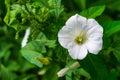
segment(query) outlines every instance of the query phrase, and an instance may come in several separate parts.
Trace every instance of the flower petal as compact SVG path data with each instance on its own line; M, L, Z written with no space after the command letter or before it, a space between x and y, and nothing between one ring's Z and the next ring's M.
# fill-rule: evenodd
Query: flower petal
M96 20L92 19L88 19L88 20L84 17L81 16L77 14L73 16L68 19L65 26L59 31L58 36L58 40L61 45L65 48L68 49L69 55L74 59L84 59L86 56L89 50L90 53L97 54L102 48L102 43L103 29ZM84 35L86 39L84 43L81 45L77 44L75 41L76 37L79 35L81 35L83 36L80 36L80 38L84 36L82 35L84 33L87 35Z
M87 37L89 38L98 36L102 37L103 35L103 30L102 26L99 25L96 20L92 19L88 19L87 24Z
M97 54L102 48L102 37L101 39L97 38L100 40L88 40L85 45L86 45L87 48L89 52L93 54Z
M86 18L83 17L78 15L79 14L77 14L73 16L68 19L65 26L59 31L58 35L58 39L60 43L64 48L68 48L68 44L73 41L74 41L74 37L75 39L76 35L80 34L83 30L82 28L85 23L86 25Z
M86 56L88 52L86 46L82 46L80 49L78 57L78 59L84 59Z
M78 52L79 48L76 44L75 46L72 46L72 47L68 49L69 54L73 59L77 59Z
M103 32L103 28L97 23L98 22L93 19L88 19L87 24L87 39L88 39L85 45L86 45L87 48L90 53L97 54L102 48L102 40Z
M86 18L77 14L73 15L75 16L72 16L67 20L66 25L69 26L74 26L75 27L76 23L77 25L79 21L81 24L86 23Z
M75 35L72 29L69 28L65 26L59 31L58 36L58 40L61 45L65 48L68 48L68 44L72 41L73 41Z
M21 44L21 47L24 47L27 43L30 33L30 28L29 26L26 30L24 37Z
M72 27L72 28L75 32L73 33L77 34L83 31L83 30L86 25L87 18L86 20L86 18L81 16L77 14L73 16L68 19L66 23L66 26Z
M87 54L87 48L84 46L75 45L73 48L68 49L70 56L74 59L80 59L81 60L85 58Z

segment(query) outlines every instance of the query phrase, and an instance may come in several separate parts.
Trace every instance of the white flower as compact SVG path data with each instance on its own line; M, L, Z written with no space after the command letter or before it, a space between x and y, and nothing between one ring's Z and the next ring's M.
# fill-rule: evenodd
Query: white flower
M86 56L88 52L93 54L97 54L102 48L102 43L103 29L98 23L95 19L86 19L86 18L81 16L77 14L73 16L68 19L64 27L59 31L58 36L58 40L61 45L62 46L67 49L68 49L69 55L74 59L84 59Z
M26 30L24 37L21 44L21 47L24 47L26 44L28 40L30 33L30 28L29 26Z

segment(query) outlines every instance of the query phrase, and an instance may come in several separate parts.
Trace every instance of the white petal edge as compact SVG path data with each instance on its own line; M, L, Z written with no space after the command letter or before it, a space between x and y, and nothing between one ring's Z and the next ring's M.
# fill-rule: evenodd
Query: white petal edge
M99 23L94 19L88 19L87 23L87 27L88 31L87 32L87 36L88 40L87 40L86 44L85 44L89 52L93 54L98 54L98 53L102 48L102 41L103 33L103 29L101 25L99 25Z
M21 47L24 47L27 43L30 33L30 28L29 26L26 30L24 37L21 44Z
M72 41L73 41L73 40L75 36L75 35L72 29L66 26L64 26L58 33L58 40L61 46L65 47L63 48L68 48L68 44Z
M85 58L88 52L87 53L87 49L83 44L82 46L76 45L72 48L68 49L69 53L70 56L74 59L80 59L81 60Z
M99 52L102 48L102 39L100 39L97 41L90 40L84 44L86 45L86 46L89 52L93 54L98 54Z
M64 38L60 38L58 39L60 44L60 45L67 49L68 49L70 43L72 42L71 39Z
M74 22L76 25L77 21L77 20L82 23L83 21L83 23L86 22L86 18L77 14L76 14L72 16L67 20L66 25L69 26L74 25L72 23Z
M99 25L99 23L94 19L88 19L88 20L84 17L81 16L77 14L73 16L68 19L65 26L59 31L58 35L58 39L60 43L63 47L68 49L69 53L70 56L74 59L84 59L86 56L88 52L88 51L93 54L97 54L102 48L102 43L103 29L101 25ZM87 32L87 36L88 40L81 46L79 45L75 45L73 41L74 41L74 37L76 36L76 33L79 33L83 31L84 30L88 31Z
M77 55L80 54L78 52L79 48L76 44L75 46L72 47L74 48L69 48L68 50L69 54L73 59L77 59Z
M73 33L77 34L82 31L83 29L85 25L86 27L86 23L87 19L84 17L77 14L73 15L75 16L71 16L68 20L67 19L66 26L71 27L72 27L72 30L73 28L75 32ZM80 30L81 30L81 31L80 31Z
M87 24L87 36L90 37L94 37L98 36L102 37L103 35L103 29L101 25L99 25L99 23L94 19L88 19Z
M58 40L61 45L65 48L68 48L68 44L72 41L74 41L74 39L76 36L76 35L80 34L83 30L83 28L86 23L86 18L81 16L77 14L73 15L75 16L70 17L67 21L65 26L63 26L63 27L58 33Z
M82 60L83 59L87 56L88 52L86 46L82 45L82 47L81 47L79 52L78 59Z

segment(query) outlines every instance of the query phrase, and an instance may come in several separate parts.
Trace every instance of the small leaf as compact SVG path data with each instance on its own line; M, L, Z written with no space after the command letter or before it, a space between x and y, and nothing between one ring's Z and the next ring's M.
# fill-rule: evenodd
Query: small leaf
M34 41L36 40L29 42L23 49L34 51L41 53L45 53L46 51L45 46L45 42L43 41Z
M6 15L4 19L4 21L7 25L9 23L10 15L10 0L5 0L5 4L7 9L7 11Z
M91 77L89 73L87 72L82 68L79 69L79 74L86 77L88 79L92 78Z
M55 40L47 40L46 42L46 46L48 46L50 48L54 48L56 46L55 42L57 41Z
M16 4L10 6L10 4L6 4L7 8L7 13L4 19L4 21L7 25L12 27L16 30L17 30L19 23L19 21L18 21L16 16L21 13L22 10L20 5ZM10 9L11 7L11 11Z
M21 49L21 52L25 59L26 59L30 62L38 66L38 67L42 67L42 62L41 62L36 58L43 58L43 55L40 53L45 53L46 51L45 47L45 43L40 41L32 41L28 43L25 47Z
M55 40L48 40L46 36L41 32L38 36L37 35L36 41L40 41L40 40L44 42L45 42L45 46L48 46L50 48L54 48L56 46L55 42L57 41Z
M61 0L49 0L48 2L49 4L53 9L56 16L57 18L59 16L64 9L62 5L61 4Z
M72 80L72 76L73 70L69 70L66 74L65 76L66 80ZM74 61L73 60L69 61L66 65L66 67L68 67L74 63Z
M47 40L47 37L41 32L40 32L36 39L37 40Z
M72 74L73 70L72 72L71 70L67 72L65 77L66 79L67 80L72 80Z
M25 59L26 59L33 64L37 65L38 67L42 67L44 65L38 60L37 59L38 57L42 58L43 57L42 54L41 54L37 52L24 49L22 49L21 52Z
M107 22L102 25L104 29L105 35L105 36L109 37L113 34L119 31L120 31L120 21L110 21L108 22Z
M21 49L21 52L25 59L26 59L30 62L38 66L38 67L42 67L43 64L48 65L50 63L48 58L44 58L42 54L42 53L46 53L46 48L44 47L48 46L50 48L54 48L55 46L54 40L48 40L46 36L41 32L40 33L35 40L34 40L30 42L24 47Z
M87 72L82 68L78 69L80 68L76 68L76 69L69 70L66 74L65 78L66 76L66 80L70 80L74 79L75 80L79 80L80 76L83 76L87 78L88 79L92 78L91 77L89 73ZM66 67L72 66L71 65L75 62L73 60L69 61L66 65Z
M81 15L88 18L96 18L96 17L101 15L105 9L105 6L94 6L96 7L92 7L82 11L80 14Z

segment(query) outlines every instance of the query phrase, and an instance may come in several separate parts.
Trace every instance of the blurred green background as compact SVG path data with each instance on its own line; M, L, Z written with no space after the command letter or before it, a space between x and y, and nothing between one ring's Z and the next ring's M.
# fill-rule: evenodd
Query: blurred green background
M7 8L4 2L8 0L0 0L0 80L66 80L65 77L61 78L56 78L52 79L45 78L41 75L43 70L43 74L44 72L44 68L42 69L30 63L25 59L24 58L20 52L21 46L21 42L23 38L24 34L26 28L25 27L22 31L18 31L14 29L15 28L9 26L4 22L4 18L5 18L7 12ZM87 9L94 6L99 6L104 5L106 6L105 10L101 16L96 17L96 20L101 24L105 23L104 22L116 20L120 20L120 0L61 0L61 4L63 5L64 11L63 10L61 14L60 12L60 17L63 19L57 19L60 20L57 24L58 24L61 26L63 26L64 25L66 20L72 15L78 13L79 13L83 10ZM106 65L108 65L110 69L110 75L114 76L110 79L107 80L119 80L120 78L120 64L115 57L112 52L109 54L104 54L106 55L110 55L109 58L106 59ZM104 44L110 46L110 44L111 43L119 44L119 39L120 41L119 34L120 32L118 32L111 36L108 41L104 42ZM10 0L10 4L18 4L22 5L22 4L35 2L36 0ZM47 72L47 76L48 75L58 71L59 68L58 67L57 71L49 71L49 74ZM83 77L79 80L89 80L87 79ZM46 2L49 0L38 0L36 1L41 1ZM112 44L113 47L117 47L116 46ZM118 40L118 43L114 41ZM120 54L119 50L118 53L119 54ZM28 23L26 24L29 24L29 20ZM120 57L120 56L116 56L119 57ZM109 44L109 40L110 42ZM102 72L101 74L103 74ZM97 79L99 80L99 78ZM69 78L68 80L70 80ZM78 80L77 78L76 80ZM16 39L17 38L19 39Z

